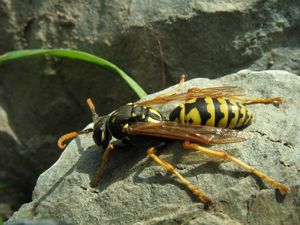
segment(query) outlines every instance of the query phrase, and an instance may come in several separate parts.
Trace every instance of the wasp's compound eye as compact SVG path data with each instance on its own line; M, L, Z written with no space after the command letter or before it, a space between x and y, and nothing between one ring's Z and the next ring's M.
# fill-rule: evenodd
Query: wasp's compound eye
M106 127L102 125L95 125L93 135L93 139L95 143L99 146L102 146L104 150L107 147L111 138L108 132L107 131Z
M96 126L94 127L93 138L95 143L99 146L103 145L102 144L102 140L104 139L105 133L102 128L101 126Z

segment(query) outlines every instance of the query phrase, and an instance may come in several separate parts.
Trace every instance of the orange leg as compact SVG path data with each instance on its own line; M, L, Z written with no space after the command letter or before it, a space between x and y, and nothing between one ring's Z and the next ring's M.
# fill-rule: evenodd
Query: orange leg
M171 164L165 161L160 159L155 153L155 149L156 148L152 147L147 150L147 153L149 157L150 157L157 163L168 171L177 176L178 179L194 194L203 202L208 205L211 205L212 201L204 194L205 193L194 186L181 175Z
M187 75L182 73L180 81L172 90L168 92L157 96L149 100L141 101L142 102L137 102L134 104L145 106L153 105L158 104L162 104L166 103L170 101L169 99L176 95L181 87L182 87L184 83L187 78Z
M178 93L179 90L184 84L187 79L188 75L187 74L183 74L180 76L180 80L178 84L170 91L164 94L158 96L153 99L158 99L163 98L163 97L172 95Z
M114 146L110 144L109 144L105 150L103 154L103 157L101 161L100 165L95 175L90 183L91 188L92 187L96 187L100 180L104 172L105 165L109 158L109 156L111 152L114 148Z
M230 99L234 99L242 102L246 104L279 104L283 102L283 98L279 97L269 98L248 98L237 96L231 96Z
M187 149L198 151L217 157L222 158L222 159L234 162L246 170L264 180L280 190L282 193L286 193L289 191L287 187L280 183L269 177L263 173L234 157L228 154L227 152L214 150L200 146L197 144L192 144L188 141L184 141L183 146L186 150Z

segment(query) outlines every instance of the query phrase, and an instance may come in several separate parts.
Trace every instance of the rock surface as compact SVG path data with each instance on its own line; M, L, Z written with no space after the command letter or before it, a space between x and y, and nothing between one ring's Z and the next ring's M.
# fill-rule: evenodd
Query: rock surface
M72 141L55 164L40 176L33 193L33 201L23 205L6 224L23 219L37 220L43 218L53 218L69 220L76 224L254 224L278 224L295 225L300 223L300 181L299 176L300 166L300 119L299 115L300 102L300 78L293 74L281 71L272 71L254 72L246 70L214 80L200 78L187 81L182 90L193 87L232 86L243 87L247 92L249 97L268 97L283 96L287 100L281 108L273 105L249 105L257 119L247 130L253 133L253 138L241 143L213 146L216 149L223 149L260 170L289 187L291 191L286 195L282 195L272 187L241 169L233 163L216 161L211 158L208 159L197 153L189 153L183 150L180 143L172 142L163 151L160 157L174 164L182 174L196 186L205 191L215 203L215 207L209 210L205 210L203 204L180 183L147 157L145 149L122 151L116 151L112 153L103 178L96 188L90 188L89 183L100 161L102 154L99 148L94 144L90 135L82 136ZM169 110L168 106L163 106L159 109L166 114Z
M72 225L74 224L69 222L63 221L50 219L46 219L44 220L40 220L34 221L24 220L15 222L10 224L11 225Z

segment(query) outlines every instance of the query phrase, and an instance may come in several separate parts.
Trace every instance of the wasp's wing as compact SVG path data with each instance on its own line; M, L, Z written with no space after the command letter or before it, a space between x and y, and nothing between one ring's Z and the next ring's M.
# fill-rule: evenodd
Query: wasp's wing
M225 144L230 143L241 142L251 137L250 133L238 130L220 128L204 126L200 125L184 125L171 121L164 121L159 123L139 122L134 124L126 128L124 128L124 132L130 135L143 135L159 137L170 139L183 140L209 144Z
M210 88L193 88L189 89L185 92L180 93L176 92L174 94L171 90L169 93L163 94L153 98L153 99L137 102L135 103L138 105L148 106L150 105L165 104L170 102L179 101L184 101L188 99L194 98L207 97L227 97L229 98L233 96L243 96L245 91L241 88L235 87L212 87Z

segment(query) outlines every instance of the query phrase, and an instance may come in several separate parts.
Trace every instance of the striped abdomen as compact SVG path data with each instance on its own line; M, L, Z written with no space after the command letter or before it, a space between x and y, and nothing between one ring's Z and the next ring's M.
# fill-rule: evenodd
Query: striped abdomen
M176 121L182 124L190 124L210 126L222 128L226 128L237 129L246 127L250 125L253 118L252 114L243 104L235 102L235 101L223 98L216 98L207 97L203 98L196 98L189 100L183 104L177 107L170 113L169 118L172 121Z

